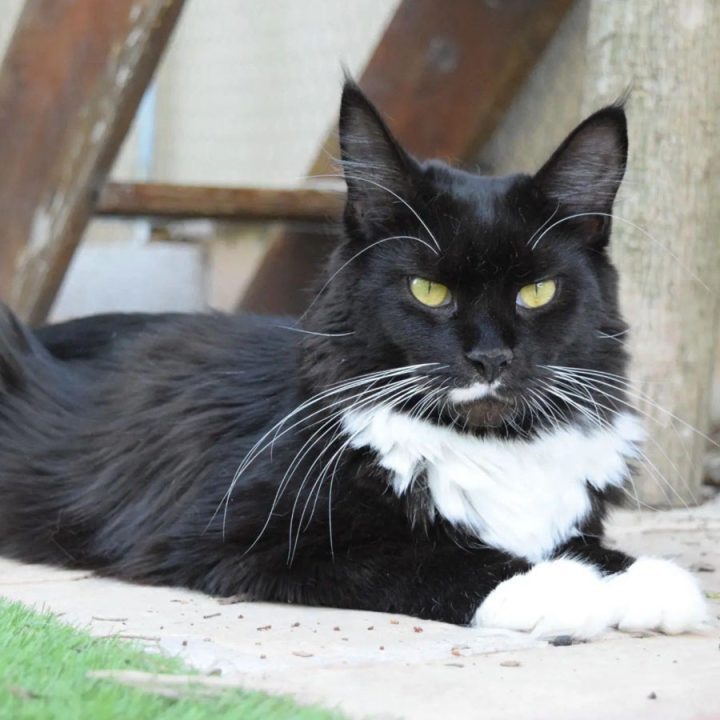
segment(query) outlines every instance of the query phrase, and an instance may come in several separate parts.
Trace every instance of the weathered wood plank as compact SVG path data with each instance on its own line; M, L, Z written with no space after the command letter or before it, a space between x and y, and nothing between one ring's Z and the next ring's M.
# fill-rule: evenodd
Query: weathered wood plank
M0 244L0 295L25 319L38 322L45 317L90 216L96 189L104 180L182 8L184 0L115 0L101 4L94 0L62 2L55 0L28 0L23 10L0 72L0 192L0 215L3 219L3 235Z
M441 2L434 0L403 0L360 79L361 86L384 114L401 142L413 153L421 157L439 157L462 163L475 157L476 151L490 136L517 91L574 0L504 0L498 3L464 0ZM305 244L288 231L279 233L271 240L268 255L242 300L243 309L297 313L303 309L310 296L300 288L306 288L318 266L305 257ZM336 132L329 136L310 173L333 172L329 158L338 156ZM285 275L287 270L281 265L294 268L297 280L277 294L272 278L279 273ZM324 248L329 249L332 241L327 239Z
M95 215L118 217L148 217L182 219L205 218L234 221L291 221L321 223L336 219L341 215L345 194L340 191L313 189L283 189L212 187L147 183L109 183L101 190L95 209Z

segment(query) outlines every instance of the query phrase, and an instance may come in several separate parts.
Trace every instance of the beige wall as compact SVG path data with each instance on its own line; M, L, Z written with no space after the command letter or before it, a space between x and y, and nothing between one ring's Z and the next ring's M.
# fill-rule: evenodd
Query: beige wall
M295 185L313 159L320 142L335 117L342 79L341 62L356 71L363 66L398 1L394 0L190 0L159 72L157 152L152 178L162 181L275 186Z

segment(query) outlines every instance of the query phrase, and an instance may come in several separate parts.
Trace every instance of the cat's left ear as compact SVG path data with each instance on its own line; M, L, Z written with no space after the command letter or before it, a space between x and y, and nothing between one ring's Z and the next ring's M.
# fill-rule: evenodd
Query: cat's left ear
M403 201L408 202L414 187L413 179L417 170L417 164L403 149L390 131L377 110L353 81L347 79L343 90L339 122L339 134L344 174L348 191L347 195L346 218L356 223L360 229L367 230L384 225L395 216L404 211Z
M585 120L569 135L535 176L536 185L550 202L557 204L559 220L562 216L579 215L572 220L573 224L590 237L607 241L613 203L625 172L628 149L627 122L623 105L619 103L599 110Z

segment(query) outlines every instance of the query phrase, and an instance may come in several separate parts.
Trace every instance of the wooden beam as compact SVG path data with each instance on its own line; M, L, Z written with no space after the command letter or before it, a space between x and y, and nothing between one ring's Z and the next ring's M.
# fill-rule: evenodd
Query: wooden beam
M229 188L141 183L108 183L101 191L95 209L96 215L119 217L148 217L182 219L205 218L235 221L291 221L321 223L338 219L343 208L345 192L314 189L291 189Z
M506 0L496 3L459 0L443 3L432 0L407 0L402 3L371 58L360 80L361 87L389 121L394 132L408 150L419 157L438 157L461 165L473 161L478 151L493 133L518 90L575 0ZM331 134L330 156L338 157L337 135ZM315 164L321 173L329 168L328 155L323 153L323 160Z
M421 157L440 157L451 161L472 163L478 150L491 134L574 0L506 0L496 3L467 0L440 2L436 0L403 0L360 79L360 85L388 120L392 129L409 151ZM272 239L267 257L247 291L241 304L242 308L257 311L300 313L310 296L299 288L306 288L318 265L305 255L305 243L290 232L281 232ZM337 138L334 131L328 138L311 169L311 174L332 172L329 157L338 157ZM287 272L283 266L295 268L296 281L279 294L274 294L273 277ZM324 249L329 250L332 241L326 241Z
M0 294L25 319L37 323L45 317L91 214L95 190L103 183L183 6L183 0L116 0L100 3L95 0L60 2L56 0L27 0L0 71L0 215L3 219L3 232L0 244Z

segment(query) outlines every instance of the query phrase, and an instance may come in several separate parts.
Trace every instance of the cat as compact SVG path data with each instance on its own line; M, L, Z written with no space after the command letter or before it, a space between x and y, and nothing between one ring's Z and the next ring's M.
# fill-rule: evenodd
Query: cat
M624 174L628 149L625 111L620 103L600 109L574 129L536 174L489 178L409 156L361 90L348 79L342 94L339 129L347 196L342 233L302 318L194 314L96 316L31 330L4 308L0 316L0 554L30 562L50 563L143 583L183 586L219 596L391 612L457 624L590 639L609 628L677 633L699 629L708 617L704 598L691 574L664 559L634 558L603 545L603 523L608 506L622 497L644 434L625 394L627 357L616 270L608 256L613 201Z

